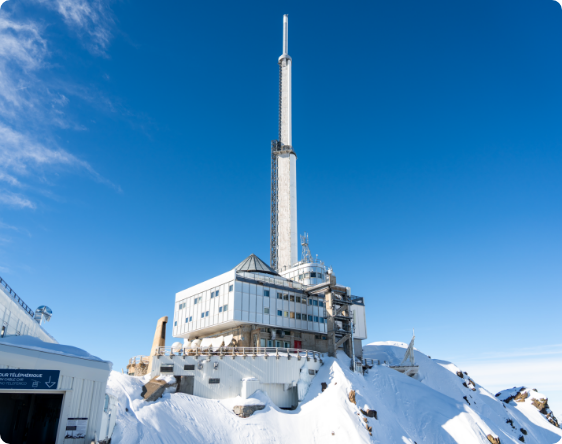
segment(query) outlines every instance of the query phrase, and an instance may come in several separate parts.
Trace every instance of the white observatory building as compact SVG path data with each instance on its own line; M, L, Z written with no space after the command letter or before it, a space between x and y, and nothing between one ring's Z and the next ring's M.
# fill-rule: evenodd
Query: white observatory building
M228 271L176 294L172 335L198 345L203 341L221 337L226 338L223 347L268 347L312 350L333 355L340 347L350 356L362 356L361 341L367 338L364 298L351 295L351 288L337 284L335 274L320 261L312 258L308 244L308 234L299 237L297 229L297 158L292 139L292 60L288 52L288 15L283 16L283 52L278 61L280 79L279 84L279 137L271 143L271 217L270 266L253 254ZM299 244L303 251L300 261L298 256Z

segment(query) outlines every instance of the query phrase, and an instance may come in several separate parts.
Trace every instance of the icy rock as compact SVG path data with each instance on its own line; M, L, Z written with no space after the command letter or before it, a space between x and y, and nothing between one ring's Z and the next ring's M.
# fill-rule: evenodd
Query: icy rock
M251 416L255 411L264 409L266 405L259 405L256 404L252 405L240 405L234 406L233 410L235 414L243 418L247 418Z

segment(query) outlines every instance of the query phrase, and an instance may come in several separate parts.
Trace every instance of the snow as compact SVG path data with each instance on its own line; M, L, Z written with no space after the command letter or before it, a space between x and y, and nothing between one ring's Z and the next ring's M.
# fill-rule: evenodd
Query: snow
M312 379L306 394L296 410L282 410L275 406L264 392L258 390L247 399L212 400L180 393L166 394L156 402L146 403L140 396L143 379L112 372L107 387L118 399L117 423L112 440L114 444L153 443L261 443L265 444L280 443L300 444L319 443L462 443L488 443L487 435L498 436L502 443L520 444L521 427L528 433L524 437L526 443L537 444L562 443L562 430L552 426L530 401L506 404L464 374L462 378L456 375L462 370L452 363L433 359L416 350L415 357L420 368L414 379L382 365L376 365L364 375L349 371L350 359L340 352L337 358L324 358L324 364ZM394 364L402 359L407 345L393 342L370 344L364 348L364 357ZM265 405L264 410L258 410L249 418L240 418L231 411L234 405ZM378 419L369 418L366 424L360 410L376 409ZM356 405L350 402L348 397L350 390L355 390ZM322 393L321 382L327 383L327 389ZM365 426L372 426L372 437Z
M63 345L55 343L49 343L32 336L9 336L4 338L0 339L0 345L2 345L43 352L70 357L102 362L108 362L90 354L84 350L73 346Z

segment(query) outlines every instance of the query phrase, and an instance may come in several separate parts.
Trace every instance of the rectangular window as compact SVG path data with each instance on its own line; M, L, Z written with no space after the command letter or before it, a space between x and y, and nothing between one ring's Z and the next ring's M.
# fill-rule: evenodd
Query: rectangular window
M265 307L264 308L264 314L269 314L269 308Z
M315 300L313 300L313 304L314 306L318 306L318 302L315 298Z
M314 369L310 369L308 370L309 374L310 375L315 375L315 371Z
M211 292L211 297L210 295L211 299L214 298L214 292Z
M305 280L306 279L310 278L310 273L305 273L304 276Z
M218 297L219 295L219 290L216 290L215 292L215 296Z
M201 314L201 318L204 318L205 317L205 313L203 311Z
M326 336L322 336L322 340L327 340L327 337Z
M277 293L277 299L282 299L282 294L281 293Z
M313 300L311 299L309 299L309 305L313 305Z
M209 311L206 311L205 316L208 317L209 315Z
M192 322L192 316L190 316L189 321L190 322Z
M314 322L318 322L319 319L318 316L314 316Z
M319 273L318 272L318 277L319 279L323 279L323 274Z
M290 318L293 319L295 318L295 313L294 312L290 312Z
M300 296L296 296L296 302L299 303L301 302L301 297Z
M220 307L219 308L219 313L221 313L223 308L222 306Z
M294 302L295 301L295 297L292 295L290 295L290 301Z
M298 277L299 280L303 280L303 274L300 274Z
M308 321L312 321L313 319L312 315L308 315Z
M188 316L185 320L186 324L187 323L189 322L189 318Z
M301 301L303 304L307 304L307 299L303 297Z
M288 317L288 311L284 311L284 312L283 316L286 317Z
M264 296L269 297L270 295L270 294L269 290L264 290Z
M310 274L311 278L315 278L316 277L316 273L315 272L311 272Z
M264 338L260 338L260 347L265 347L266 345L266 339Z
M228 309L228 304L227 304L223 306L223 311L227 311Z
M233 285L230 285L229 288L229 292L232 292L233 290Z
M318 303L320 307L324 307L324 302L323 301L319 301Z
M209 380L209 384L219 384L220 382L220 378L210 378Z
M275 341L275 347L279 348L282 347L282 342L280 341Z
M273 347L273 342L272 340L268 340L267 342L267 346L269 347Z
M177 321L175 321L174 324L174 326L177 326Z
M289 331L284 331L284 333L286 336L290 336L291 334L291 332Z
M284 300L288 300L288 294L284 294L283 297Z
M198 298L194 298L194 304L195 306L198 302Z
M299 320L301 319L301 314L300 313L296 313L296 319Z
M160 368L160 372L163 373L173 373L174 371L174 365L161 365Z
M282 316L282 314L283 314L281 310L278 310L277 313L278 316Z
M285 348L290 348L290 342L285 342L284 344Z
M195 365L184 365L184 370L188 370L187 371L191 370L195 370Z

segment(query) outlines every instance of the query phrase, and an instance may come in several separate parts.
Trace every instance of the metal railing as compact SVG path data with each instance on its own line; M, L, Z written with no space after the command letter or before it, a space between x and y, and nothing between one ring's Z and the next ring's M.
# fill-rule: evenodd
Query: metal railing
M237 275L251 279L284 287L298 289L303 291L306 287L305 285L292 281L293 280L277 279L272 277L268 277L248 272L236 271Z
M5 287L8 292L13 298L16 302L18 302L25 311L33 318L34 316L34 311L30 309L28 305L17 295L7 283L7 282L0 277L0 284Z
M292 348L260 347L215 347L173 350L172 347L158 347L155 351L157 356L230 356L253 357L258 356L295 357L299 359L305 358L317 360L322 358L323 354L317 351Z

